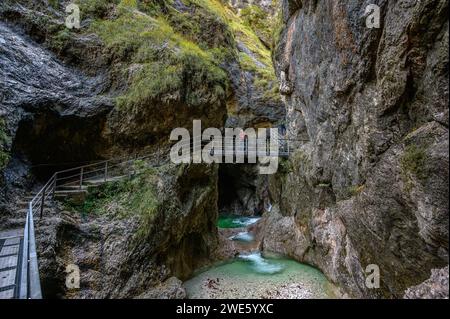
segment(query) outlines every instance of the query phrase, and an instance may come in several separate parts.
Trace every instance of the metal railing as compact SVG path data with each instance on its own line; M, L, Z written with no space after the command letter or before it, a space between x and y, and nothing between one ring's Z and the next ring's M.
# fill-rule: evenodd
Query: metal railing
M39 218L42 218L47 200L52 199L59 194L67 194L85 192L88 185L94 182L99 184L107 182L111 178L116 178L129 177L136 173L133 163L139 160L146 160L154 156L161 160L161 154L153 154L150 155L113 159L101 161L86 165L56 172L32 199L29 203L24 231L21 270L19 286L19 299L40 299L42 296L36 249L34 222L35 213L39 213ZM291 149L288 144L289 140L285 139L285 141L280 148L280 155L289 155ZM247 145L243 151L248 155L254 151L259 155L266 155L265 150L262 154L255 149L249 148ZM223 145L224 149L217 151L222 156L227 154L227 148ZM239 153L239 151L233 149L234 154Z
M90 182L104 183L113 178L117 178L128 177L137 172L133 166L136 161L148 159L155 154L140 157L111 159L57 172L55 173L33 198L29 203L24 230L22 250L21 272L19 286L19 299L41 299L42 295L36 249L36 245L34 223L35 214L39 214L39 218L43 217L46 202L50 199L53 199L58 193L63 194L77 193L85 191Z

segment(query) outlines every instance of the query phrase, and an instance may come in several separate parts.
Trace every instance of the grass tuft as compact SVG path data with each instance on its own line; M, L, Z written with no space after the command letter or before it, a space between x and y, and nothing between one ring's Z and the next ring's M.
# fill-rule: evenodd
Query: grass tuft
M6 126L5 122L3 118L0 118L0 169L3 169L7 164L9 162L10 156L9 151L8 153L7 148L10 143L10 138L6 132Z

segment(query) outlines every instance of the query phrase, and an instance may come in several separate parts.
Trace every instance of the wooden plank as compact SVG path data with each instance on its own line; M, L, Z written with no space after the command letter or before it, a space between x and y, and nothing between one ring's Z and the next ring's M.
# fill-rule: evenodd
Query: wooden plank
M17 267L18 257L16 254L15 256L1 257L0 258L0 270L4 268Z
M2 271L0 273L0 288L15 285L15 281L17 269L10 269L12 270Z
M0 291L0 299L12 299L14 295L14 289L8 289L10 290Z
M14 237L16 238L11 238L6 240L4 244L4 246L17 245L20 243L20 239L22 238L19 237Z
M18 255L19 251L19 245L11 245L9 246L4 246L0 252L0 258L1 256L10 255Z
M14 229L10 230L0 231L0 238L7 238L20 237L22 235L23 229Z

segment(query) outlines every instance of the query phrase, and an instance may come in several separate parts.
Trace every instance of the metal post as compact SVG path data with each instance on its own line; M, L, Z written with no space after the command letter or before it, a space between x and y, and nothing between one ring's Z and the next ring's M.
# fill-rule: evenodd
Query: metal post
M82 186L83 178L84 169L82 166L80 173L80 190L82 190Z
M105 162L105 172L104 181L106 184L108 172L108 162Z
M43 214L44 207L45 201L45 186L42 191L41 207L40 208L40 219L42 218Z
M33 217L32 211L30 211L30 215L28 220L29 224L28 230L29 232L29 246L28 253L29 259L28 267L29 271L28 276L28 287L29 285L28 298L31 299L42 299L42 294L40 282L39 270L38 266L36 248L35 237Z
M54 177L54 179L52 191L52 198L54 198L56 189L57 178L57 174L55 174Z
M26 219L25 227L24 232L22 244L22 262L21 269L20 284L20 288L19 299L28 299L28 279L29 273L28 275L29 247L29 223L30 217L32 213L32 202L30 202Z

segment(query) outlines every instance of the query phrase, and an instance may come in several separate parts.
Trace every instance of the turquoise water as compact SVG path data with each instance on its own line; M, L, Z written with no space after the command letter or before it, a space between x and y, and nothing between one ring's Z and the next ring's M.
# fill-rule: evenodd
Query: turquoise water
M261 217L254 217L232 216L220 216L217 224L218 228L239 228L246 227L257 222L260 218Z
M275 274L280 273L288 267L286 260L279 260L273 259L263 258L259 252L258 253L242 254L238 257L238 262L243 263L244 272L248 272L258 274L271 275Z
M319 270L292 260L283 258L263 258L259 252L241 255L231 262L214 267L197 275L183 284L189 298L297 298L301 299L314 298L336 298L334 287Z
M244 242L249 243L254 241L255 240L255 236L252 234L248 232L239 232L239 233L235 235L228 238L234 241Z

